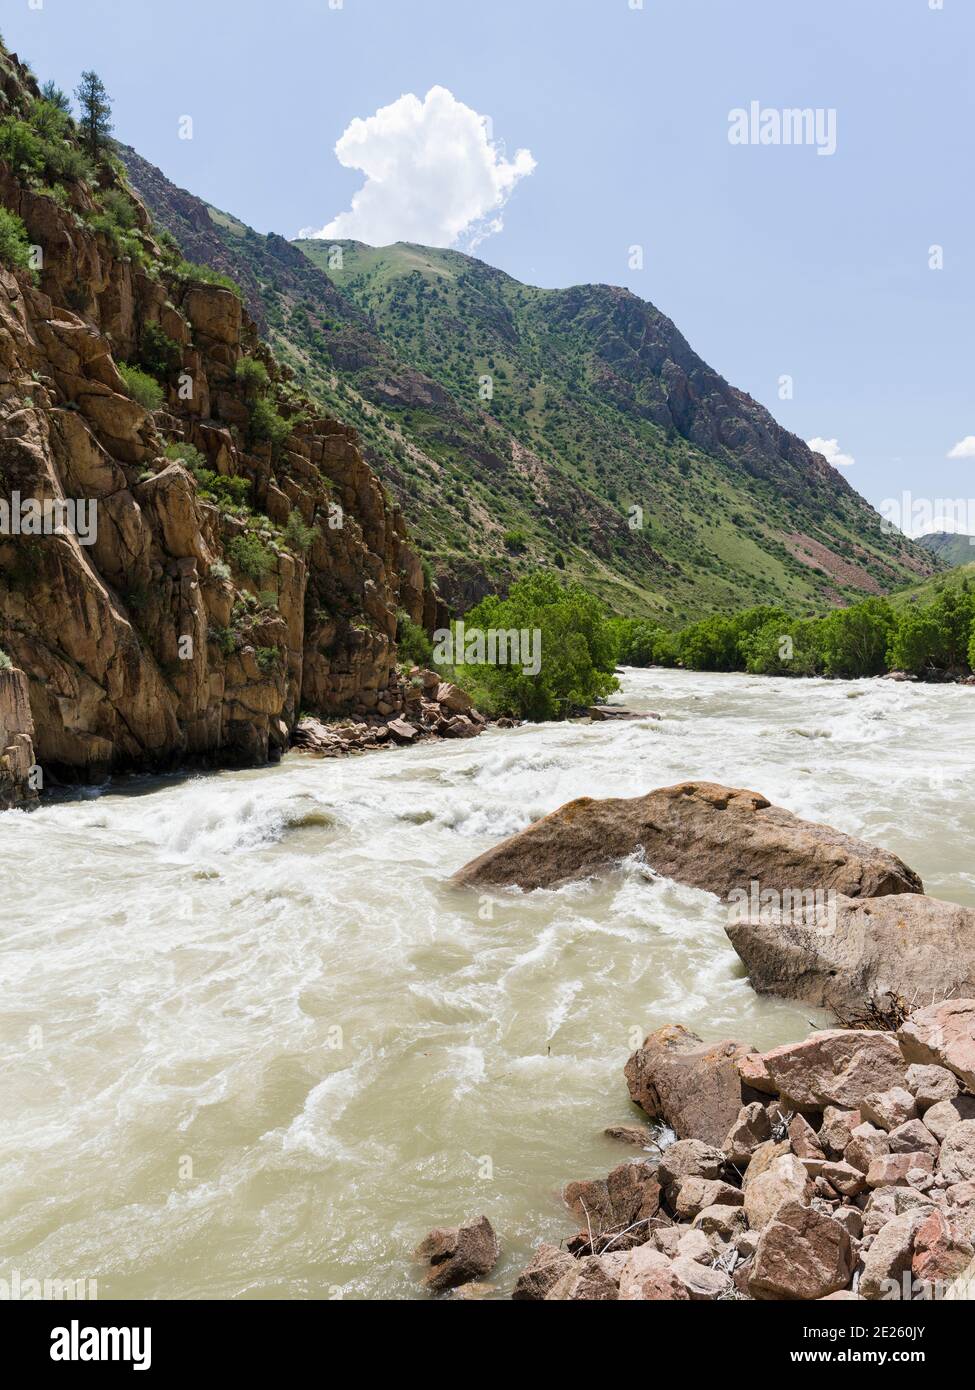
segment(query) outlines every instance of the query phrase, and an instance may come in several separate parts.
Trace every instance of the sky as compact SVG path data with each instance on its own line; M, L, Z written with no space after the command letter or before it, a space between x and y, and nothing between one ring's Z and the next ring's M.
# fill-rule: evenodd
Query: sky
M765 404L782 424L819 446L858 490L910 531L934 529L944 500L954 503L952 529L975 529L975 183L974 2L968 0L515 0L74 0L3 0L2 35L39 76L72 91L83 67L98 70L114 100L116 133L177 183L263 231L456 244L528 283L552 287L587 282L623 284L670 316L695 350L730 381ZM776 114L796 108L819 113L804 143L775 140Z

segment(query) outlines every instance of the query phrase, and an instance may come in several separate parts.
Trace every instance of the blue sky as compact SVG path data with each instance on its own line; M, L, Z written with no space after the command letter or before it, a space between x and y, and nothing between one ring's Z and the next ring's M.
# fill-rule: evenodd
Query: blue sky
M39 74L72 90L83 66L100 71L114 99L117 133L177 182L257 227L290 235L347 211L364 175L339 164L333 148L352 120L438 85L491 121L509 160L526 148L536 168L518 180L503 211L504 229L480 243L476 254L523 280L551 287L594 280L626 285L671 316L697 352L804 438L833 439L854 462L844 475L876 504L905 490L925 499L975 496L975 440L953 460L947 453L975 432L973 322L975 193L971 176L975 106L971 78L975 5L964 0L842 0L643 0L480 0L278 0L43 0L5 1L3 37ZM810 107L836 111L836 153L824 158L811 146L729 144L729 112L757 100L763 108ZM944 270L928 268L932 245L944 247ZM193 140L179 139L179 119L193 116ZM644 247L644 269L628 264L633 245ZM793 399L780 399L779 380L793 377Z

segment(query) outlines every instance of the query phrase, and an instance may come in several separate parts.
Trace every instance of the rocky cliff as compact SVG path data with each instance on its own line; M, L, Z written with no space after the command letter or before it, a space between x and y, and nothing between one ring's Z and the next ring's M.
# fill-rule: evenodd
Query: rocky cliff
M159 768L182 762L259 762L282 752L301 709L323 715L367 712L387 697L396 705L397 614L430 628L445 617L407 540L404 520L363 460L355 432L294 391L233 289L210 282L155 236L149 215L109 156L86 162L69 117L55 139L35 81L14 56L0 52L0 121L6 134L3 150L32 149L17 132L43 131L41 164L0 157L0 205L22 221L34 265L0 264L0 500L0 646L26 675L37 762L54 777L101 777L111 770ZM69 166L54 183L42 166L56 158Z

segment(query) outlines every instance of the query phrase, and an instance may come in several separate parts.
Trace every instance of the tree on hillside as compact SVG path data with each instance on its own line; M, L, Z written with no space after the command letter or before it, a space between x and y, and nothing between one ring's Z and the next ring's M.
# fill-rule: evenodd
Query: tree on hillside
M90 156L96 159L102 152L113 127L111 120L111 100L103 83L95 72L87 71L82 74L81 81L75 93L81 112L79 124L82 139Z
M66 93L53 81L49 80L42 85L41 92L42 99L61 112L66 115L70 115L70 101Z

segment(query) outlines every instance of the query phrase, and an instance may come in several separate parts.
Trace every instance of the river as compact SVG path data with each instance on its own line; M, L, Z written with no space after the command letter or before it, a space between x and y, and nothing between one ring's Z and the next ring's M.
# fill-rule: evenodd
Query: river
M677 1020L710 1039L732 1036L762 1047L802 1037L823 1018L807 1007L755 996L723 932L725 911L713 896L657 879L630 862L601 882L488 900L450 888L447 876L473 856L574 796L633 795L694 777L750 788L795 811L895 850L923 876L928 891L975 907L975 813L968 778L975 761L975 689L876 682L797 681L657 670L626 672L618 699L661 720L494 729L477 739L325 762L292 755L274 769L132 781L0 819L0 1088L0 1278L95 1278L100 1298L423 1298L409 1251L431 1227L486 1212L502 1240L503 1256L491 1279L503 1297L536 1245L575 1230L557 1195L565 1180L599 1175L636 1152L603 1137L605 1126L633 1121L621 1068L645 1030Z

